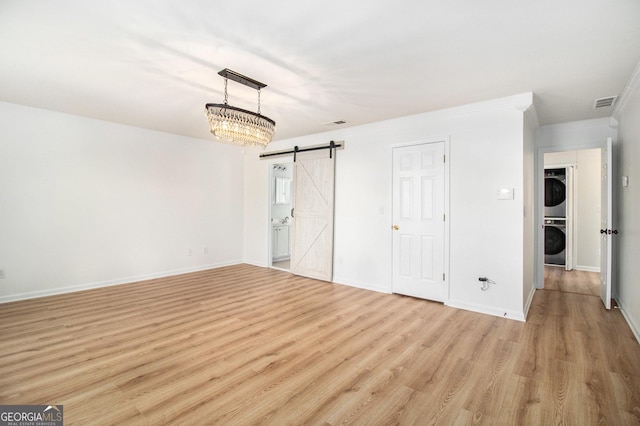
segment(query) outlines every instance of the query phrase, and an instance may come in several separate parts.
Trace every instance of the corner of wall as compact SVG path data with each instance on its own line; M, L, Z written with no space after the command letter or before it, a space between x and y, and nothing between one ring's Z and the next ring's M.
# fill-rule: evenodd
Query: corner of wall
M536 285L532 285L534 286L531 286L529 294L526 299L523 311L524 313L524 319L526 320L530 308L536 291Z
M638 90L640 90L640 60L635 68L621 93L616 102L612 115L616 121L616 125L629 101Z

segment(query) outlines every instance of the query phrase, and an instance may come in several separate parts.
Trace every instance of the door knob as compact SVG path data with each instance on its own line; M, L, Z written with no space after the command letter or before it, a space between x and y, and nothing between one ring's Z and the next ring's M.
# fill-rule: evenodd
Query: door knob
M393 225L393 230L399 230L399 226L397 225Z

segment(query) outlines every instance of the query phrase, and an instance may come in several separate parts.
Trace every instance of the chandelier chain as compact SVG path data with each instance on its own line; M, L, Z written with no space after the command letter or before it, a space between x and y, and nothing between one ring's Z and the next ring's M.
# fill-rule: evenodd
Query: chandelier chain
M258 104L257 113L260 114L261 114L261 104L260 100L261 94L261 90L259 89L257 89L258 97Z
M227 86L228 80L225 76L224 81L224 103L225 105L228 104L228 95Z

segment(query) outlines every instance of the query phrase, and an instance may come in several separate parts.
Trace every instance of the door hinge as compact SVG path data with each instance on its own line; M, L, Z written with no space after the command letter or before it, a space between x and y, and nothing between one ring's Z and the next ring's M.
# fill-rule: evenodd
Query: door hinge
M446 221L446 214L443 214L443 221Z
M445 279L445 273L443 273L442 278L443 276L443 281L447 281Z
M443 162L446 163L446 155L447 154L443 155Z

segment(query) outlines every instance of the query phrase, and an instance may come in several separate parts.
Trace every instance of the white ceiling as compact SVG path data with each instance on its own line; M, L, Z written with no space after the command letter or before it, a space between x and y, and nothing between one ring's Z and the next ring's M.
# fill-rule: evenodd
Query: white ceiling
M326 123L344 119L351 126L533 91L540 124L546 124L609 116L613 108L592 109L595 98L619 95L640 60L640 0L424 0L408 1L372 0L368 2L276 0L270 2L242 0L220 2L208 0L0 0L0 100L210 140L203 104L223 101L223 79L216 73L226 67L268 84L262 92L262 113L277 121L276 140L336 129ZM258 94L251 88L229 81L229 104L256 111Z

